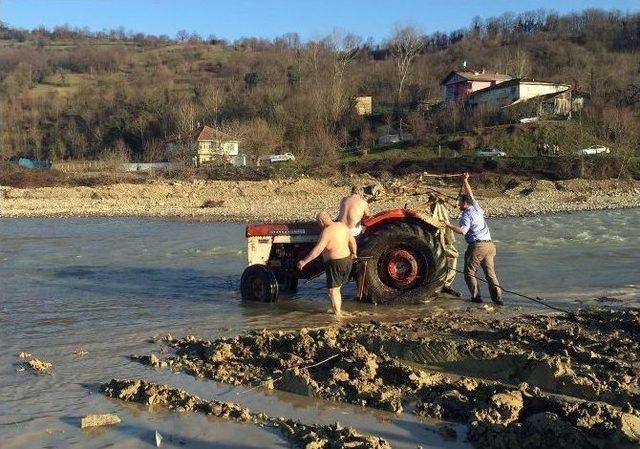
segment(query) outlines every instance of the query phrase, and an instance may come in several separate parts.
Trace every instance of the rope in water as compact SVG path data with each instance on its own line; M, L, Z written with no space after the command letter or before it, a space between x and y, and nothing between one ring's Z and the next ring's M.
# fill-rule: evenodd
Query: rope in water
M512 290L509 290L500 285L500 289L503 291L522 298L532 301L550 309L564 313L575 318L576 314L574 312L555 306L545 303L545 299L541 298L537 296L535 298ZM451 269L455 271L464 275L468 275L485 283L489 285L489 281L484 278L474 275L465 273L463 270L459 270L455 268Z

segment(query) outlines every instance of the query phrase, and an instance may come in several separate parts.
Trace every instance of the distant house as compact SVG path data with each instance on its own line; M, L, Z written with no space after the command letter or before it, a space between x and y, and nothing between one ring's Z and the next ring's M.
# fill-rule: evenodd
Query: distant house
M470 94L479 90L491 87L503 83L512 79L512 77L506 74L492 73L487 72L483 69L482 71L452 71L442 80L440 84L443 88L443 98L445 102L455 101L461 99Z
M185 135L177 135L172 137L167 144L167 149L169 154L174 154L180 149L186 149L193 152L194 161L196 166L209 162L216 161L223 161L235 163L239 155L239 142L232 137L207 125L199 125L191 132Z
M483 105L498 108L513 106L533 101L537 104L537 115L570 115L572 106L571 91L571 86L567 84L560 84L523 78L507 80L499 84L475 91L469 94L466 101L467 105L473 108Z
M364 116L372 114L372 96L359 96L355 98L355 108L357 115Z

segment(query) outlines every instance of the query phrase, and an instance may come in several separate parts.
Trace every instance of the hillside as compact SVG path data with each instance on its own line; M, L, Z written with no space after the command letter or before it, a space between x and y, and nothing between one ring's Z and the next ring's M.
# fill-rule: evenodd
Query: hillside
M370 149L375 141L373 122L395 126L399 120L416 139L414 152L425 157L458 145L461 138L471 138L471 144L496 144L516 155L531 155L537 140L545 139L569 150L584 145L602 142L624 157L638 154L640 127L640 14L590 10L565 16L539 11L475 21L468 28L452 32L422 35L409 28L398 30L386 42L376 43L350 35L334 35L318 42L302 43L294 33L272 41L250 38L231 43L212 38L206 41L196 35L183 34L176 39L119 32L95 33L61 27L55 29L17 30L5 25L0 28L0 159L22 154L55 160L110 157L152 161L164 158L164 138L192 128L198 122L209 123L239 137L243 149L249 156L291 150L304 162L330 164L339 160L343 148ZM495 126L491 118L440 108L427 108L441 99L440 79L466 60L469 66L568 84L588 101L584 112L569 123L540 124L532 127ZM398 45L407 34L416 37L419 48L402 85L396 63ZM354 114L352 101L355 95L372 95L375 115L370 121Z

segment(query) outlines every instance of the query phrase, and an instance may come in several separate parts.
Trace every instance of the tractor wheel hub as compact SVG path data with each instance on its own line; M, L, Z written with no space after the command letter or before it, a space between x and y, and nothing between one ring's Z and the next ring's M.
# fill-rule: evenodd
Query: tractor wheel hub
M403 249L396 249L389 253L386 258L386 266L387 274L394 284L401 287L406 286L415 281L418 276L419 269L418 265L418 261L415 255L410 251Z

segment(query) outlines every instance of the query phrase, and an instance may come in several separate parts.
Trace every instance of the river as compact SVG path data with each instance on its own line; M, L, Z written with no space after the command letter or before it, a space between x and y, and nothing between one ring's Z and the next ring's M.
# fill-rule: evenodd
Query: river
M297 295L274 304L245 304L239 300L238 283L246 259L244 225L135 218L0 219L0 388L0 444L1 448L44 447L123 448L150 447L156 429L165 436L164 447L290 447L278 436L262 428L191 415L157 411L109 400L97 393L96 385L113 377L139 377L178 386L205 397L237 402L254 410L296 418L306 422L340 422L388 439L394 447L446 447L433 426L406 414L397 416L371 410L283 393L268 393L195 380L189 376L151 369L129 360L128 355L158 350L149 338L165 334L216 337L251 329L328 325L322 279L302 285ZM614 211L569 213L528 218L492 219L490 223L498 251L495 267L505 288L546 299L553 305L572 308L590 304L604 304L614 307L639 306L640 294L640 208ZM387 307L356 304L347 300L344 309L364 318L421 316L434 307L468 307L461 300L439 299L420 306ZM117 412L124 422L114 428L80 431L78 418L88 413ZM26 351L54 363L53 375L38 376L20 370L16 353ZM542 308L523 299L506 294L504 313L518 313ZM469 447L461 441L445 443L447 447ZM465 292L463 280L458 278L456 288ZM352 286L346 289L347 298L355 293Z

